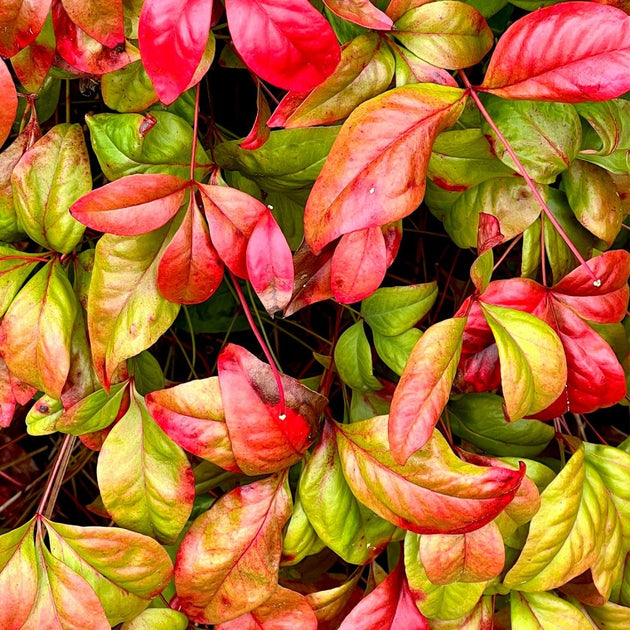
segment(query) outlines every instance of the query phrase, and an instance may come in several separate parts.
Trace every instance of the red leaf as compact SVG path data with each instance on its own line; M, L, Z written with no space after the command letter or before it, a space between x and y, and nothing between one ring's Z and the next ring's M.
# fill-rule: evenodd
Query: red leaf
M0 358L0 428L7 428L11 423L17 402L12 389L10 375L6 364L2 358Z
M277 386L270 367L240 346L228 344L219 356L218 365L219 379L227 427L236 461L241 470L250 476L279 471L299 461L315 437L319 424L319 417L326 403L326 398L300 384L296 379L281 375L286 401L286 417L280 417L279 400Z
M304 219L305 239L314 253L318 254L325 245L345 233L395 222L410 214L423 199L426 175L433 139L442 130L456 121L466 101L465 93L460 89L430 84L416 84L394 89L371 99L354 110L340 131L306 204Z
M17 111L17 93L10 73L4 61L0 58L0 145L2 145L10 133Z
M254 150L259 148L268 140L270 133L270 129L267 123L271 116L270 108L267 100L263 94L260 85L260 81L257 81L257 115L251 131L243 141L239 143L240 147L247 150Z
M157 281L159 290L165 298L172 302L183 304L197 304L209 298L219 286L223 277L223 265L211 242L207 226L193 197L191 197L189 207L179 228L164 252L159 263Z
M291 299L294 277L294 271L291 251L284 235L273 217L272 213L268 210L258 221L252 232L247 245L246 258L248 277L255 291L268 313L272 315L276 312L285 308Z
M113 48L124 43L123 5L122 0L109 0L105 3L100 0L61 0L65 10L72 21L81 29L104 46L108 48Z
M567 2L535 11L518 20L503 34L492 55L481 90L495 94L504 98L545 100L569 102L601 101L619 97L630 89L630 75L627 70L630 64L630 18L622 11L613 7L584 2Z
M368 29L381 30L391 30L393 23L391 19L384 13L378 9L368 0L324 0L324 3L331 11L345 20L355 23Z
M85 195L71 206L70 211L75 218L92 229L113 234L125 236L145 234L162 226L176 214L183 201L188 185L187 181L168 174L133 174L114 181Z
M227 430L219 385L217 377L187 382L174 387L149 393L145 398L147 407L159 426L177 444L189 452L232 472L241 472L234 458Z
M37 36L42 28L50 8L51 0L3 0L0 4L0 54L4 57L12 57L21 49L29 45ZM0 88L0 95L5 91Z
M501 244L504 240L504 236L501 232L499 219L495 216L484 212L479 212L479 221L477 241L477 248L479 256L497 245Z
M387 267L386 262L387 253L383 233L379 227L374 227L346 234L341 238L333 255L331 263L331 285L334 297L341 303L348 304L359 301L369 296L379 287L385 276Z
M430 327L415 345L408 360L393 397L389 419L389 440L392 454L398 463L404 464L413 453L424 445L430 438L449 397L462 346L462 335L466 322L466 318L455 318L442 321Z
M168 105L177 99L180 94L186 90L201 60L208 40L213 4L213 0L188 0L184 2L177 0L145 0L139 20L138 31L139 46L143 64L161 101Z
M57 50L60 56L76 70L90 74L99 75L117 70L138 59L137 51L126 43L112 48L107 47L91 37L75 24L68 15L60 1L56 1L53 5L52 17L54 30L57 42Z
M210 230L212 242L222 260L233 273L242 278L248 278L248 271L246 259L247 242L259 220L269 212L268 208L255 198L232 187L204 184L197 184L202 196L202 200L206 217Z
M221 623L240 616L263 604L276 590L282 543L282 530L291 513L291 500L285 483L286 472L238 487L224 495L206 512L196 519L180 545L175 564L175 585L182 608L192 621L203 623Z
M262 604L250 612L233 620L216 625L214 630L288 630L292 628L302 630L318 630L318 620L305 597L297 592L278 586L273 594Z
M318 85L333 72L340 59L340 48L331 26L317 10L306 0L226 0L226 13L234 45L248 66L263 79L283 89L301 91L307 91Z
M338 630L428 630L429 626L425 617L419 612L409 588L402 559L393 571L368 595L353 609L340 626Z
M53 63L56 53L56 44L52 27L52 21L46 23L36 39L10 59L16 76L20 82L29 92L38 93Z

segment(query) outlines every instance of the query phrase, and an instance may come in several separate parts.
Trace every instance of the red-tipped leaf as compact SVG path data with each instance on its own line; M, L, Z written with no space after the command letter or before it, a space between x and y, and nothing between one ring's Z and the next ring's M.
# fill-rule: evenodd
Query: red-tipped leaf
M0 58L0 145L4 143L9 134L16 115L18 102L16 90L10 73L4 61Z
M0 4L0 54L4 57L11 57L33 42L42 28L50 8L51 0L3 0ZM4 92L1 88L0 95Z
M392 27L393 23L391 18L381 11L369 0L324 0L324 4L334 13L345 20L355 23L368 29L389 31Z
M113 48L124 43L123 0L109 0L105 3L100 0L62 0L63 5L71 20L91 37L107 48Z

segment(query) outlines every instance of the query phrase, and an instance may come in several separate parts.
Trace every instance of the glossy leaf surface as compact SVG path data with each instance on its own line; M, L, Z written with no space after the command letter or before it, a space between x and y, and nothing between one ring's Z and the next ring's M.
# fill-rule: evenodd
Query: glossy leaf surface
M43 25L51 4L49 0L6 0L0 9L0 54L4 57L12 57L21 49L29 45L36 37Z
M2 106L0 117L0 142L4 143L11 129L17 110L17 94L9 71L3 60L0 60L0 92L2 100L0 102Z

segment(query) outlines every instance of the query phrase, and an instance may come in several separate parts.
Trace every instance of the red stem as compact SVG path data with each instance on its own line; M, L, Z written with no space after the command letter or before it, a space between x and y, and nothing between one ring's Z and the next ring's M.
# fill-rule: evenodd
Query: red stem
M190 166L190 177L191 185L194 181L194 173L196 165L196 151L198 139L197 140L198 132L199 111L200 89L200 84L198 83L196 87L195 105L195 109L192 144Z
M513 149L507 140L498 128L481 101L464 72L460 69L459 73L471 97L479 109L482 115L504 146L507 152L514 162L520 173L526 182L534 197L542 208L543 212L580 263L587 271L593 281L593 285L597 287L601 286L601 279L597 278L555 217L543 199L525 168Z
M237 279L231 271L229 273L234 287L250 327L264 353L271 368L278 390L279 396L280 414L279 416L282 421L286 416L286 407L284 387L283 387L280 374L275 364L273 357L259 331L256 325L243 293Z

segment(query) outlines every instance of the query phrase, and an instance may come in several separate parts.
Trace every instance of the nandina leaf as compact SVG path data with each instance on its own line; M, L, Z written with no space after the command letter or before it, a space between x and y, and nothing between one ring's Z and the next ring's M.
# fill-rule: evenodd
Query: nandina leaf
M153 539L138 533L117 528L95 527L82 527L56 523L45 520L52 555L65 564L87 581L97 595L112 626L131 619L147 607L151 599L159 594L169 582L173 572L172 562L164 549Z
M248 278L247 255L247 245L255 227L261 219L269 213L268 208L252 196L235 188L206 184L197 184L202 198L205 215L209 225L212 242L220 257L229 269L239 277Z
M529 99L568 102L603 101L620 96L630 89L630 78L626 70L630 61L630 17L620 10L612 7L583 2L566 2L531 13L518 20L503 33L492 55L481 89L508 99ZM551 47L546 42L554 42Z
M187 630L189 623L188 618L182 613L170 608L147 608L132 620L125 623L120 630Z
M326 545L347 562L354 564L363 565L375 559L395 536L396 528L392 523L386 521L359 502L352 492L344 476L336 443L334 429L330 423L326 423L319 441L301 474L299 484L300 501L305 513L318 536Z
M497 342L501 372L502 391L506 402L506 412L509 419L516 420L528 415L532 415L544 409L563 393L567 380L567 362L561 340L553 329L538 318L528 313L482 303L481 308Z
M307 202L304 219L306 241L315 253L319 253L326 244L345 233L371 227L378 227L398 220L408 215L418 206L424 195L425 180L432 141L439 132L456 121L466 101L465 92L459 89L429 84L419 84L396 88L374 98L355 109L341 129Z
M380 288L370 296L362 301L361 314L372 330L384 336L397 336L407 331L426 315L435 302L438 294L437 283L429 282L430 283Z
M238 487L222 496L209 510L197 518L181 542L175 564L175 585L182 609L192 621L215 624L235 618L256 608L273 595L277 584L282 542L282 530L291 513L291 500L285 472Z
M114 71L125 66L139 58L138 51L125 40L113 47L106 46L96 40L74 23L66 11L61 1L53 2L52 17L58 52L60 56L74 68L79 71L91 74L98 75Z
M3 144L8 136L14 121L17 111L17 95L11 75L4 61L0 59L0 130L0 144Z
M444 1L439 3L432 2L412 9L406 12L395 22L394 35L403 45L425 62L440 68L457 69L473 66L480 62L493 44L493 34L484 17L474 8L460 2Z
M598 607L591 606L581 607L582 612L586 612L590 621L596 623L598 628L604 629L609 628L612 630L620 629L621 630L630 623L630 608L626 606L620 605L609 601Z
M189 182L172 175L158 173L128 175L90 192L79 199L69 208L73 217L88 227L103 232L124 236L145 234L162 226L175 215L183 202Z
M355 390L365 392L371 390L375 391L382 388L382 384L373 374L372 354L370 345L365 332L363 321L357 321L341 334L335 346L334 353L335 366L343 383Z
M318 85L333 72L340 58L340 49L335 35L330 25L318 11L306 0L229 0L225 3L227 17L234 46L247 65L263 79L286 90L308 91Z
M446 585L435 585L428 578L419 556L419 545L422 537L411 532L407 532L404 543L404 553L405 571L411 592L420 611L427 617L433 620L453 620L470 613L479 603L488 582L466 583L454 583ZM474 630L487 630L484 626L480 629L473 625Z
M140 114L121 114L109 113L89 115L85 118L91 137L92 146L105 176L110 180L116 180L126 175L141 173L166 173L186 179L190 178L190 160L192 152L193 130L185 120L171 112L154 110L150 114L155 121L152 127L147 127L147 123L153 120ZM201 180L208 171L206 167L210 161L202 146L198 142L195 155L195 178Z
M557 624L560 619L565 626L578 630L592 630L593 626L582 612L576 606L552 593L545 592L535 593L523 593L512 590L510 602L511 622L513 628L550 628Z
M45 266L21 289L4 316L0 325L0 351L10 372L19 379L57 399L61 397L70 367L70 345L74 321L78 311L78 302L66 274L57 260Z
M295 497L293 505L293 511L283 537L281 566L284 567L297 565L308 556L314 555L325 549L326 545L318 536L307 516L304 510L298 493Z
M263 93L261 83L258 79L257 84L257 112L255 120L251 130L244 140L239 145L242 149L253 150L260 148L266 142L270 135L270 126L267 124L271 116L271 112L269 104Z
M577 159L562 176L563 188L572 209L580 223L593 234L611 246L620 231L625 215L619 195L611 175L601 167Z
M392 371L401 376L414 347L422 335L422 332L416 328L412 328L396 336L385 336L373 331L373 338L374 348L381 359Z
M394 570L370 593L353 609L340 626L340 630L400 630L412 628L419 630L428 630L429 626L427 621L417 608L406 577L402 558Z
M594 134L590 131L589 127L585 127L583 150L588 151L583 155L609 156L617 150L630 146L630 134L624 122L630 112L630 103L624 99L614 99L609 101L580 103L575 106L579 115L587 121Z
M524 475L524 466L518 471L494 467L480 467L464 463L454 455L439 432L434 431L432 438L409 458L405 466L398 465L392 457L387 436L387 416L380 416L372 419L343 426L336 425L338 447L344 474L355 496L365 505L390 522L418 533L464 533L477 529L493 519L512 500Z
M144 235L132 237L104 235L97 244L92 280L90 284L88 300L88 326L94 366L99 379L107 388L120 362L150 347L174 321L180 307L164 299L159 292L157 285L158 261L169 240L168 228L164 227Z
M454 87L457 87L457 83L448 71L431 65L425 62L410 51L390 40L389 44L394 54L395 62L395 86L400 87L404 85L416 83L432 83Z
M31 519L20 527L0 535L0 627L10 629L25 628L24 624L35 601L37 593L38 569L34 541L34 534L35 520Z
M163 254L159 262L157 283L161 294L170 301L182 304L196 304L205 301L218 289L223 277L223 265L211 241L207 225L193 196L190 196L189 205L182 222Z
M56 44L50 13L36 39L25 48L11 58L11 64L18 80L31 93L39 92L52 66L56 52Z
M213 463L229 471L240 472L233 455L225 420L218 378L214 377L180 384L171 388L149 393L146 398L147 407L159 426L173 441L189 452Z
M495 522L491 521L479 529L464 534L450 535L443 534L425 535L420 537L419 553L422 564L430 581L434 584L444 585L456 582L466 583L488 581L499 575L503 569L505 560L505 549L501 533Z
M4 428L9 427L13 419L17 403L11 387L11 381L8 369L4 361L0 356L0 428Z
M24 253L7 245L0 244L0 317L3 316L24 283L30 275L37 265L39 256L32 254Z
M104 102L109 108L118 112L141 112L147 109L159 100L154 88L141 61L137 60L118 70L104 75L101 80L101 93Z
M363 571L358 570L349 580L338 586L315 592L310 593L306 595L306 600L312 608L317 618L322 630L328 630L337 626L345 616L345 612L354 607L354 603L358 603L363 594L361 590L357 585Z
M94 0L61 0L64 8L70 18L78 27L107 48L113 48L124 43L125 39L123 19L123 0L111 0L105 3Z
M86 630L107 630L111 627L96 594L87 581L68 566L53 556L43 544L42 538L38 537L36 541L38 584L36 599L23 628L36 628L44 630L60 630L74 627L78 618Z
M361 103L385 91L390 84L394 73L395 63L389 46L375 33L365 33L355 38L343 48L340 62L334 72L323 82L308 94L289 92L278 106L269 122L269 126L281 126L286 128L307 127L319 124L330 124L346 118Z
M415 451L424 446L431 437L435 426L448 400L462 349L462 337L467 318L446 319L430 327L417 342L409 358L393 397L390 413L388 435L393 457L400 464L404 464Z
M337 245L331 261L331 286L335 299L343 304L347 304L359 301L371 295L379 287L385 276L387 268L386 260L387 256L385 241L380 227L372 227L344 234Z
M284 628L298 628L305 630L318 630L318 620L304 595L277 585L275 590L268 599L250 612L233 620L215 625L216 630L280 630Z
M31 239L43 246L64 253L70 253L81 239L85 228L69 214L69 206L93 188L88 154L81 125L65 123L54 127L28 150L24 154L14 169L11 179L16 210L20 223Z
M177 0L147 0L143 3L138 26L139 46L143 64L161 101L167 105L175 101L180 94L188 88L203 55L208 39L212 12L213 0L195 0L182 3Z
M152 537L167 544L174 544L190 514L194 497L194 481L192 469L182 449L171 441L168 437L155 423L148 411L142 397L133 393L128 411L112 429L105 440L98 459L97 471L98 483L104 505L108 512L119 525Z
M240 469L248 475L256 475L279 471L298 462L312 442L319 426L319 417L326 403L324 397L302 385L296 379L281 375L286 401L285 418L281 414L277 385L270 367L240 346L228 344L220 354L218 362L219 381L226 423L235 459Z
M254 226L247 243L246 252L246 263L249 280L254 290L265 308L270 315L285 308L291 299L294 279L294 271L292 254L286 239L271 212L267 210L259 219Z
M12 57L21 49L26 47L35 39L42 28L50 8L51 0L4 0L0 6L0 54L4 57ZM1 89L0 94L5 92Z
M392 27L393 23L391 18L374 6L370 0L325 0L324 4L334 13L345 20L359 25L368 29L389 31Z

